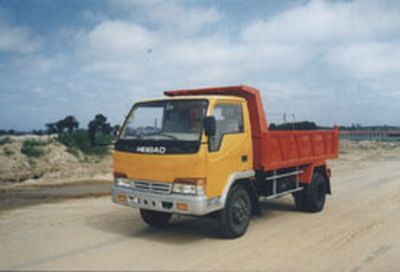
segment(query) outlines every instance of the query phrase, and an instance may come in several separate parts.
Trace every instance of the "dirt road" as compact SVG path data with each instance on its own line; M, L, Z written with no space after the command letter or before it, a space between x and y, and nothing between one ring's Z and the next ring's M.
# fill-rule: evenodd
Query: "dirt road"
M317 214L308 214L295 211L291 197L286 197L274 202L263 204L263 216L254 218L245 236L235 240L225 240L218 238L216 226L212 220L175 217L171 226L163 230L151 229L142 223L136 210L113 205L108 197L71 200L62 202L24 207L0 212L0 270L29 269L52 269L149 270L199 270L302 271L400 271L400 153L384 156L359 159L348 155L333 164L333 195L329 197L324 212Z

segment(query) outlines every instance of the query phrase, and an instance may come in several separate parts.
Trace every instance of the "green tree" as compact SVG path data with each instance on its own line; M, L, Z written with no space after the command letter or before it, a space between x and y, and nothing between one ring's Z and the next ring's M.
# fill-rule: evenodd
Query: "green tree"
M57 132L57 130L55 126L55 123L49 123L45 124L45 125L47 129L47 133L49 134L53 134Z
M67 129L68 133L71 133L77 129L78 129L79 125L79 123L75 118L74 116L70 115L66 117L65 117L63 121L63 124L66 129Z
M102 114L97 114L93 120L89 122L88 126L89 136L90 141L92 145L96 145L96 134L100 132L104 134L109 134L112 132L112 128L110 124L108 123L107 122L107 118Z
M70 115L69 115L65 117L65 118L53 123L49 123L47 125L46 123L47 131L49 134L54 133L64 133L64 130L67 130L68 133L71 133L77 130L79 126L79 122L76 120L74 116Z

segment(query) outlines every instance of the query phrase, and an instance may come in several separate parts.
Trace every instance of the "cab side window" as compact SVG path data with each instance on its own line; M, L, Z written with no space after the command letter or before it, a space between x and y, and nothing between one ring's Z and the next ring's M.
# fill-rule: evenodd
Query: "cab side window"
M223 140L224 135L229 134L243 133L244 129L243 121L242 108L241 104L235 103L220 103L215 106L213 114L216 120L216 135L210 138L210 148L209 146L210 151L217 151L220 147Z

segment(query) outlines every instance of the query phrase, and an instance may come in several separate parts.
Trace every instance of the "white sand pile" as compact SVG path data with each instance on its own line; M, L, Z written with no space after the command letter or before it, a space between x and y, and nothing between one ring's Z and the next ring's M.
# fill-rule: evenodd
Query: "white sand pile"
M50 136L13 136L5 140L5 137L0 137L0 182L18 182L35 179L38 180L84 178L89 178L97 176L106 175L110 176L112 172L111 159L110 155L100 159L96 157L87 157L79 156L79 158L67 152L66 147L58 142ZM42 151L43 155L37 157L33 156L28 156L22 153L21 150L24 140L32 139L45 143L37 148Z

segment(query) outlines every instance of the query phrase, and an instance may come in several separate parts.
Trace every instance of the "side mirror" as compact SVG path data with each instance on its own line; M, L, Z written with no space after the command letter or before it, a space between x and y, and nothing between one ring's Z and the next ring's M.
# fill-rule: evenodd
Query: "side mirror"
M211 136L215 136L216 132L216 120L214 116L206 116L204 120L204 127L206 136L211 137Z

